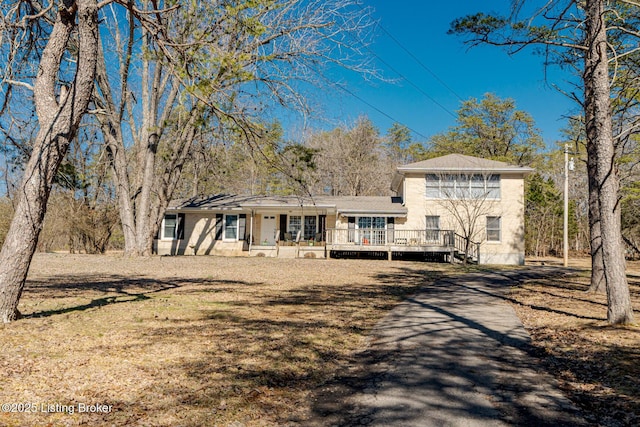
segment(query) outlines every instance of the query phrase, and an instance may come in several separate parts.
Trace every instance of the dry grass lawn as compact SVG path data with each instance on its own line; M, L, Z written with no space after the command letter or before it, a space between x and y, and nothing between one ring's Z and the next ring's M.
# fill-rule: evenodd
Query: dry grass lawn
M368 330L396 303L437 277L447 265L357 260L288 260L261 258L171 257L131 260L116 256L42 254L36 255L20 307L25 318L0 328L0 403L15 403L13 409L32 413L0 412L0 425L19 426L111 425L116 426L142 425L147 426L282 425L303 423L310 414L310 396L313 390L329 379L348 361L351 354L364 348ZM109 413L78 413L79 405L111 405Z
M627 271L636 320L635 326L613 327L606 324L607 296L587 293L590 275L588 259L571 261L572 273L564 276L526 282L512 289L511 296L515 301L514 308L531 336L536 353L543 361L545 367L556 376L568 397L581 407L592 424L604 426L640 426L640 262L629 262Z
M20 307L25 319L0 327L0 404L13 403L11 410L30 412L0 412L1 426L133 426L224 426L303 425L312 415L312 394L356 359L353 355L365 349L368 331L396 303L443 275L458 275L477 268L424 263L353 260L290 260L259 258L163 257L135 260L114 256L39 254L35 258ZM532 336L534 352L560 381L565 392L586 411L592 424L607 426L640 425L640 326L611 327L606 324L606 296L587 294L588 272L584 263L565 276L526 282L513 287L510 297L520 317ZM629 277L638 321L640 317L640 264L630 264ZM111 405L107 413L78 413L79 405Z

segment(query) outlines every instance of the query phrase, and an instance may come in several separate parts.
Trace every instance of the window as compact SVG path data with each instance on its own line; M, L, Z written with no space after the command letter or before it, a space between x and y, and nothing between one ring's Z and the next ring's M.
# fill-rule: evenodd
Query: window
M315 238L316 228L316 217L314 216L305 216L304 219L304 237L302 237L306 240L314 239Z
M457 197L455 189L456 187L456 177L452 175L443 175L440 180L440 193L439 198L455 198Z
M358 229L384 229L386 224L386 217L358 217Z
M225 215L225 223L224 240L238 240L238 215Z
M470 175L458 174L444 174L442 175L430 174L425 175L425 197L431 199L467 199L471 198L476 199L484 198L496 200L500 198L500 175L494 174L490 175L474 174Z
M386 240L386 234L385 230L386 224L386 217L357 217L357 229L363 230L358 232L360 243L363 244L383 244Z
M484 197L486 193L485 190L485 178L481 175L472 175L470 180L470 184L469 197L475 199L480 199Z
M426 197L435 199L440 197L440 181L438 176L434 174L426 174Z
M501 242L501 218L493 216L487 216L486 230L487 232L487 241L492 242Z
M302 222L301 216L289 216L289 231L291 234L294 241L297 237L297 233L301 230L301 220Z
M500 199L501 195L500 188L500 175L490 175L486 183L487 193L487 199Z
M167 240L184 239L183 233L184 235L183 227L184 229L184 214L165 214L162 225L161 230L161 239Z
M430 242L439 241L440 227L440 216L426 216L426 240Z
M162 237L164 239L176 239L177 223L177 214L166 214L164 218L163 232Z
M372 228L372 224L371 217L359 217L358 220L358 229L368 229Z

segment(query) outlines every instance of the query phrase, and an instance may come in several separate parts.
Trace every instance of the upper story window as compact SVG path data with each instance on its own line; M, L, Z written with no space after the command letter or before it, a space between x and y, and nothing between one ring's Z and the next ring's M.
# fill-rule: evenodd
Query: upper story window
M426 190L425 192L426 198L433 199L479 199L483 198L495 200L500 199L501 194L500 189L500 175L494 174L487 175L481 174L426 174L425 179Z

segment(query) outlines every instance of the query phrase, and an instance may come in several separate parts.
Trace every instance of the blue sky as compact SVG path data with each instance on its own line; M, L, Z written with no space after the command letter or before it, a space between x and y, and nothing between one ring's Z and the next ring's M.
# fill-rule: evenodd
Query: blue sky
M518 108L532 115L548 147L554 146L565 123L563 116L576 112L576 104L550 86L549 82L561 86L570 76L557 69L546 70L546 83L543 58L528 50L510 57L500 47L483 46L470 49L464 45L461 38L446 34L451 21L458 17L477 12L508 12L511 1L505 0L432 2L424 0L363 0L363 4L373 8L373 15L382 28L378 28L371 49L376 66L387 78L399 80L394 83L381 81L369 82L354 73L344 72L334 77L346 83L348 90L364 101L338 90L332 98L326 112L334 123L352 123L360 115L367 115L384 134L395 120L414 130L414 140L423 141L455 124L455 119L452 115L460 106L460 99L481 98L486 92L492 92L503 98L513 98ZM398 75L387 64L402 74Z

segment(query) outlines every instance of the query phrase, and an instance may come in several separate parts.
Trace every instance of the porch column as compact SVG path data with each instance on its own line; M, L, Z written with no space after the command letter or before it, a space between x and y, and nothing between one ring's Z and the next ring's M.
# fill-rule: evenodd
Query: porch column
M252 210L251 209L250 226L249 245L249 254L251 254L252 245L253 239L253 229L254 211Z

